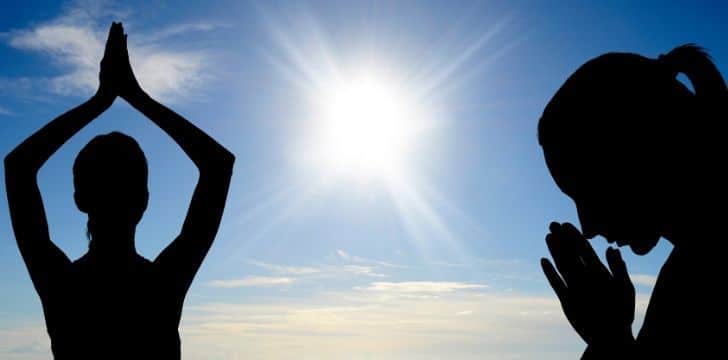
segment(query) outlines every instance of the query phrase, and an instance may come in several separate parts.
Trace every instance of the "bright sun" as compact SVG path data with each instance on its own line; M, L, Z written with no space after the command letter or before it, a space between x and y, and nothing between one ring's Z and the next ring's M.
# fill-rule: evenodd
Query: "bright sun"
M408 160L417 131L416 121L413 106L402 86L373 72L365 72L328 84L317 100L317 111L315 124L314 149L315 161L329 173L354 177L358 179L368 179L375 178L386 180L398 175Z

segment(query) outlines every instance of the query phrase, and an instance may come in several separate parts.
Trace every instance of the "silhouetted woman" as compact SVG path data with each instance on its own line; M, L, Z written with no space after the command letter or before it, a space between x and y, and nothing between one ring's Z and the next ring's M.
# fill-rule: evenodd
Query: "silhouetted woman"
M725 320L723 285L725 274L725 181L723 169L725 159L723 123L726 119L726 86L720 73L703 50L687 44L655 59L628 53L609 53L587 62L568 78L547 106L539 123L539 138L549 170L561 190L575 201L583 234L570 224L552 223L546 241L556 266L542 258L543 269L571 324L588 345L584 359L648 359L721 357ZM585 239L600 235L619 246L628 245L635 254L644 255L652 249L662 236L675 246L658 276L641 330L635 340L631 327L634 316L635 292L618 249L607 249L608 271ZM692 84L694 93L675 78L678 73L685 74Z
M111 27L101 68L99 89L91 99L55 119L23 142L5 158L5 177L12 224L19 248L41 300L55 359L180 359L179 323L185 295L217 232L226 199L235 157L214 140L183 118L149 97L138 84L131 69L122 25L115 23ZM96 137L81 150L73 165L75 201L79 209L88 215L89 252L73 263L51 240L36 177L41 166L73 135L112 105L118 94L167 133L191 159L199 170L199 177L181 233L152 263L135 252L135 229L147 206L147 166L144 154L134 139L117 132Z

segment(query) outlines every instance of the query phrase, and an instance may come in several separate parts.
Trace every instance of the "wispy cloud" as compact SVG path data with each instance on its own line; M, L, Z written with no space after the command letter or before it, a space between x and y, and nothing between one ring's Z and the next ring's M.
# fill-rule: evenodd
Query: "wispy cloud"
M346 265L340 268L345 272L357 275L362 275L374 277L387 277L386 274L376 272L374 268L370 266L356 265Z
M384 359L541 359L550 360L579 357L585 345L568 323L555 296L549 295L464 291L449 293L439 297L381 297L378 292L358 291L320 293L302 298L282 298L277 301L215 302L186 305L180 329L186 359L243 359L248 354L260 354L259 359ZM50 345L42 321L39 317L34 324L15 327L5 323L0 329L0 359L42 360L50 357ZM637 317L643 317L647 302L647 296L637 295Z
M99 63L102 56L109 24L120 14L99 9L92 13L86 8L89 4L74 3L59 16L49 21L39 23L24 29L13 30L3 37L11 47L41 54L48 57L50 62L60 68L61 74L47 78L34 78L40 88L60 95L84 95L92 93L98 86ZM140 84L151 94L169 101L190 95L191 91L200 87L208 77L204 74L211 60L208 52L201 50L177 50L161 41L173 35L191 31L208 31L217 26L211 23L196 23L192 24L177 24L156 32L144 33L138 32L129 34L129 42L131 61ZM108 20L102 23L99 19Z
M9 116L13 116L14 114L14 113L7 109L1 106L0 107L0 115Z
M283 274L297 276L316 274L321 273L322 270L320 268L309 266L290 266L274 264L253 260L248 262L251 264L265 269L278 274Z
M0 327L0 358L5 359L21 359L26 360L45 359L49 358L50 352L50 342L46 331L39 318L37 323L29 324L16 325L16 327L8 327L4 326Z
M253 287L270 286L287 285L293 283L294 279L287 277L252 276L250 276L240 279L216 280L209 282L209 286L213 287L222 288Z
M471 290L487 288L487 285L481 284L475 284L459 282L418 281L409 281L405 282L372 282L366 289L371 291L384 292L409 293L450 293L461 290Z
M642 274L633 274L635 275L630 275L630 277L635 284L649 287L653 287L656 283L657 277L652 275Z
M390 276L381 270L390 269L407 268L404 266L378 260L368 259L351 254L338 248L334 253L338 261L326 264L306 265L302 266L277 264L256 260L249 260L248 263L266 270L273 275L284 275L292 279L319 279L335 277L342 277L361 276L382 278Z
M347 253L346 251L339 249L338 248L335 252L337 255L338 256L344 260L348 260L346 261L352 260L352 256Z
M353 255L341 249L336 249L335 254L341 259L350 262L362 263L366 263L379 266L386 267L401 268L405 268L406 266L391 263L383 261L364 258L359 256Z
M189 359L216 358L217 353L234 357L252 353L261 354L260 358L273 359L311 358L322 359L434 359L438 358L471 359L558 359L578 357L584 346L562 314L557 300L553 296L510 295L468 292L453 293L437 298L402 297L386 298L372 292L349 291L323 294L304 299L285 299L274 304L258 303L211 303L188 307L180 329ZM295 357L290 354L290 348L296 348Z
M140 43L152 43L168 39L172 37L191 32L207 32L223 28L227 28L231 27L230 25L216 22L203 22L194 22L172 25L161 29L153 33L147 34L143 34L140 38Z
M285 275L297 279L307 278L308 279L317 278L317 279L352 275L359 276L382 277L387 277L387 275L377 271L377 267L369 265L351 264L335 265L331 264L312 266L296 266L275 264L254 260L247 262L266 270L275 275Z

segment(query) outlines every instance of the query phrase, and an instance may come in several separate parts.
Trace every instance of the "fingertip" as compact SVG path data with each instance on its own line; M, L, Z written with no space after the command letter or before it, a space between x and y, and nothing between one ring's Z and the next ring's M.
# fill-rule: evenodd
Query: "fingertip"
M577 231L578 233L578 229L572 224L568 222L567 222L563 224L562 227L564 230L572 232L573 231Z
M615 251L617 251L612 247L608 247L606 250L606 257L608 261L612 261L616 259L615 255Z
M548 258L541 258L540 263L542 270L546 273L555 273L555 271L556 271L554 266Z
M553 246L554 248L554 236L551 234L547 234L545 240L546 244L550 251Z
M560 226L561 225L557 222L551 222L549 226L549 230L552 232L555 232L559 230Z

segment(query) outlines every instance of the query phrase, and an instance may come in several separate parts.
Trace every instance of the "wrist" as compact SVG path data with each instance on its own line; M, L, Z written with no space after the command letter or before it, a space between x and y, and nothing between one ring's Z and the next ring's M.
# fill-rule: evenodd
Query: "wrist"
M609 337L608 338L598 339L588 344L590 348L595 350L600 353L610 353L617 354L629 352L636 342L631 331L625 331L618 335Z
M130 90L123 92L120 96L124 99L131 104L136 103L142 100L146 97L148 97L148 95L140 88L135 88L137 89Z
M112 92L100 87L95 94L91 97L91 101L96 101L108 106L112 106L111 105L115 99L116 95L112 93Z

